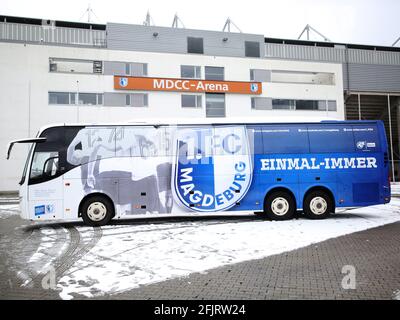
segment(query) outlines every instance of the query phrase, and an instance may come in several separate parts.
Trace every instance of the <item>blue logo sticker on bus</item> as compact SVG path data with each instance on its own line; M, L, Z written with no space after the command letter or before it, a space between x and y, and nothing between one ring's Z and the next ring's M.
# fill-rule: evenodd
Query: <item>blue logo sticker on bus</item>
M360 149L364 149L367 144L366 141L358 141L356 144L357 148Z
M35 209L35 216L37 216L45 214L45 205L38 205L40 206L35 206L34 211Z
M51 214L53 214L55 211L54 205L50 204L48 205L46 205L46 213Z

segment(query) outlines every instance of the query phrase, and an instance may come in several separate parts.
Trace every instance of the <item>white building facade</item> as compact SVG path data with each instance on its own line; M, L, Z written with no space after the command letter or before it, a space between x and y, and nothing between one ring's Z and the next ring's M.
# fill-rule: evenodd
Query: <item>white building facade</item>
M226 118L229 122L247 119L262 122L297 122L345 119L342 64L338 63L269 59L265 57L264 36L219 32L129 25L107 24L106 30L89 30L84 26L58 26L53 22L47 22L50 26L39 25L19 20L13 22L5 21L0 24L0 105L1 111L0 142L5 156L8 141L35 136L40 127L54 123L83 123L126 122L141 119L165 119L165 123L173 123L182 118L198 119L203 118ZM188 92L181 88L171 90L131 88L123 91L114 83L117 75L129 79L149 78L200 81L209 81L229 85L240 82L245 86L255 84L261 86L258 93L229 91L224 92L206 91ZM27 146L15 146L10 160L0 157L0 191L16 191L27 154ZM104 35L104 39L91 38L94 33ZM37 39L32 30L41 32ZM71 35L62 40L63 33Z

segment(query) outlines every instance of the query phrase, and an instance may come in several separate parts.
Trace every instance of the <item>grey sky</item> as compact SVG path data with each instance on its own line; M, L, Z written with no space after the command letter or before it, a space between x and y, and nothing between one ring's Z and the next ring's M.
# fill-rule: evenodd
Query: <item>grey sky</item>
M89 3L95 14L92 18L92 22L104 23L109 22L119 22L137 24L142 24L148 9L156 25L163 26L171 26L174 14L177 13L187 28L213 30L221 30L228 15L238 25L243 32L261 34L268 37L296 39L307 23L335 42L343 42L382 45L391 45L400 35L400 0L394 0L288 0L254 0L246 1L224 0L160 0L132 1L114 0L110 1L92 0L85 1L79 0L65 0L61 1L49 0L34 1L30 0L0 0L0 14L9 15L72 21L87 21L87 15L82 17ZM311 37L315 40L321 40L316 36Z

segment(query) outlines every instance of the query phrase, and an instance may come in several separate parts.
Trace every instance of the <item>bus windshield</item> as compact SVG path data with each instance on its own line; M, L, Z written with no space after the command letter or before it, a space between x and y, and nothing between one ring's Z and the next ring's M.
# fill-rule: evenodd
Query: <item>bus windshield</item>
M29 180L29 184L41 183L50 180L63 174L62 168L60 165L60 155L64 146L64 127L54 127L46 130L41 134L41 137L46 137L46 141L42 143L36 144L33 155L32 163L30 169Z
M45 130L40 134L40 138L45 138L45 142L40 143L36 143L33 153L33 157L29 175L29 185L45 182L60 176L77 165L75 165L67 162L67 147L82 127L53 127Z

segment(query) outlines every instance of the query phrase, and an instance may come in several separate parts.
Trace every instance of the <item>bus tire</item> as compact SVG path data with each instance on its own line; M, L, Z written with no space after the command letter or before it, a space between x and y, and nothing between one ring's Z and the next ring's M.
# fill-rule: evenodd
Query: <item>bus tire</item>
M274 220L287 220L292 219L296 210L296 205L295 201L290 193L283 191L276 191L267 196L264 203L264 212L267 218Z
M101 195L98 195L87 198L82 205L82 210L81 215L84 222L86 224L93 227L99 226L103 226L109 223L112 218L114 214L114 208L112 203L109 199Z
M324 219L328 217L333 211L333 201L331 197L327 192L320 190L309 192L306 196L303 203L303 208L304 214L307 218L312 219Z

